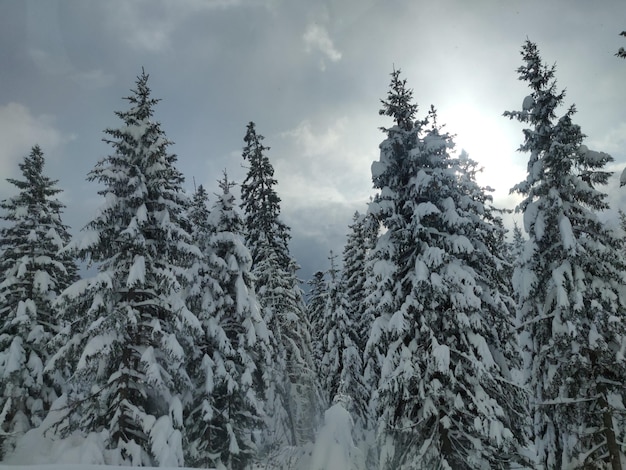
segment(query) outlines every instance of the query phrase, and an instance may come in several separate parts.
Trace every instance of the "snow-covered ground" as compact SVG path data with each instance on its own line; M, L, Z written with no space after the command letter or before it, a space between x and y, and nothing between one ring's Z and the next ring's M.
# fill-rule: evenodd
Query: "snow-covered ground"
M130 469L135 467L113 467L104 465L107 451L103 449L100 439L93 435L86 437L76 436L54 441L38 428L30 431L20 440L16 449L0 466L0 470L111 470L111 468ZM280 467L301 470L362 470L365 465L363 452L356 447L352 437L352 418L340 400L326 410L324 424L319 431L314 445L309 445L306 449L300 448L293 451L285 451L282 456L276 456L276 461L283 464L275 466L265 463L256 465L255 470L279 470ZM162 470L175 469L180 470L181 467L158 467Z

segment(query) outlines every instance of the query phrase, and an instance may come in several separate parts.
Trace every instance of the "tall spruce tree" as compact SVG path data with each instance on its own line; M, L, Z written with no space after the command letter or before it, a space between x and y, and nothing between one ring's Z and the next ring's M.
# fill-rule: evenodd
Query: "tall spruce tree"
M527 178L512 189L524 197L518 208L524 214L524 228L528 235L514 281L519 299L518 314L521 319L523 344L528 356L529 384L532 396L534 425L533 430L539 468L621 468L619 444L615 434L624 428L624 399L626 331L624 280L625 267L620 240L598 219L598 212L607 208L606 195L596 189L597 185L605 184L611 174L603 168L613 159L608 154L590 151L582 143L584 137L579 126L572 123L573 105L557 118L558 107L563 103L565 93L556 89L555 67L543 64L536 43L527 40L522 47L523 64L518 70L520 80L527 81L532 93L524 99L521 111L505 112L506 116L525 124L524 141L518 150L529 154Z
M291 269L293 260L289 254L288 244L290 239L289 228L280 218L280 199L274 187L278 184L274 174L274 169L267 155L270 148L263 145L264 136L257 133L255 123L249 122L244 139L245 145L242 155L248 165L246 178L241 186L242 208L245 215L245 230L247 242L253 257L253 264L265 258L268 250L278 255L282 266L285 270Z
M49 364L49 370L69 369L69 428L102 434L111 464L178 466L183 465L182 403L189 393L191 382L185 367L185 351L190 349L191 331L200 327L198 320L186 307L181 295L183 274L199 251L191 242L186 215L188 200L182 190L183 176L175 167L177 157L167 151L171 144L158 122L152 120L155 106L159 100L152 98L148 84L148 75L142 72L128 101L130 109L115 113L123 121L120 127L107 129L105 141L113 147L113 153L99 161L87 178L105 185L99 193L105 200L95 218L85 226L83 238L73 244L81 257L96 264L99 273L93 278L82 280L71 286L60 297L58 305L65 310L67 323L57 339L60 348Z
M0 388L3 406L0 410L0 456L11 449L19 435L40 424L56 395L52 381L43 373L50 354L48 346L51 339L58 331L57 316L52 302L70 283L76 280L77 267L73 258L61 250L70 240L68 229L62 222L61 216L64 206L55 196L62 191L56 187L57 182L44 175L44 154L39 146L34 146L29 154L19 166L24 179L7 179L20 191L17 195L1 202L0 207L4 210L0 218L6 222L6 226L0 229Z
M262 145L263 137L256 132L255 124L251 122L247 127L243 157L248 165L248 173L241 187L242 205L245 217L245 237L253 259L252 271L256 280L256 289L263 317L267 324L272 337L272 363L266 373L269 425L268 444L299 445L313 439L315 427L320 414L319 391L314 372L310 331L303 296L296 276L297 264L290 254L288 244L290 237L288 227L280 220L280 199L275 190L274 170L266 154L269 148Z
M499 277L504 263L495 245L503 239L502 229L485 190L477 185L470 170L475 165L450 154L454 144L451 136L438 126L434 109L425 120L414 120L417 108L412 102L412 93L398 71L394 71L388 96L380 113L392 117L395 125L384 130L388 136L381 145L380 160L372 165L373 182L379 193L370 207L370 212L387 230L378 240L372 256L372 273L376 280L374 293L370 297L379 316L375 321L369 348L383 354L378 393L381 444L380 467L389 469L474 468L507 468L519 459L518 452L523 439L523 394L513 381L511 369L519 364L508 294ZM373 344L375 339L384 340L382 345Z
M197 353L190 358L190 371L194 380L193 398L186 421L188 465L235 469L245 469L256 453L255 434L263 429L263 399L264 395L262 375L268 361L268 332L259 310L251 275L251 256L244 244L242 233L243 220L230 189L232 185L225 176L219 185L222 191L210 212L206 215L206 194L203 188L199 188L194 200L191 218L196 224L193 230L194 239L202 250L203 257L195 261L191 273L189 306L202 323L202 335L197 341Z

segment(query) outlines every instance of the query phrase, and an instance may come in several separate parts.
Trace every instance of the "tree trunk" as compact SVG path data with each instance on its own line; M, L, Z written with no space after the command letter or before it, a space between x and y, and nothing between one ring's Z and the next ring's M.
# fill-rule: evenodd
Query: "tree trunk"
M599 400L599 404L602 410L602 414L604 429L604 433L607 443L610 464L612 470L622 470L619 445L617 442L613 426L612 413L606 398L606 386L600 382L598 384Z

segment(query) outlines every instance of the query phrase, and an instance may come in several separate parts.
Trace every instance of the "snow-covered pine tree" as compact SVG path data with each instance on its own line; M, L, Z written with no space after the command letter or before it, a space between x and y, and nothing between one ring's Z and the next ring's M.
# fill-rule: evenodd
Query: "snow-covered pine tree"
M514 271L516 266L519 266L524 249L525 238L522 230L515 220L512 232L512 241L504 243L504 248L506 251L506 256L508 264L507 268L506 277L509 281L508 283L513 294L514 302L514 309L516 311L517 299L512 283ZM516 327L519 327L519 323L516 322Z
M513 263L522 255L524 247L525 241L524 235L522 230L516 221L514 224L512 235L512 240L510 250L510 261Z
M199 185L195 190L189 206L188 217L190 224L190 231L194 242L196 246L203 254L208 252L210 231L209 217L210 213L208 205L209 201L208 194L203 185ZM200 267L190 268L190 272L196 270L194 275L190 276L193 280L199 272ZM198 259L194 259L194 263L198 263ZM206 259L203 256L201 260Z
M509 306L510 300L496 273L503 269L503 261L494 246L502 240L502 230L485 189L478 186L469 170L473 165L451 155L453 138L438 126L433 108L425 120L415 121L416 106L412 102L412 91L394 70L387 100L383 101L381 113L393 118L395 125L385 130L387 138L381 145L380 160L372 165L373 183L381 191L370 206L370 212L388 230L378 240L374 253L372 271L377 280L372 300L380 315L375 321L369 348L376 351L375 339L384 339L384 358L379 385L378 409L380 414L381 467L389 469L474 468L506 468L516 462L523 435L523 395L512 379L511 370L519 362Z
M354 431L356 443L361 446L366 457L368 468L373 468L377 466L377 451L375 443L375 413L372 413L370 407L373 391L377 389L379 374L379 367L374 368L376 372L372 375L371 364L366 373L365 359L367 341L369 337L375 317L375 312L369 306L367 301L369 290L367 283L369 274L367 261L376 242L379 225L371 216L355 212L342 255L343 265L341 280L345 294L347 316L354 325L354 333L355 343L361 359L361 367L359 381L361 386L350 391L352 402L352 412L354 419Z
M367 310L367 290L366 286L367 278L367 260L371 251L375 245L378 234L378 225L370 216L361 214L357 211L353 216L353 223L349 226L350 230L347 236L346 244L342 253L343 268L341 277L347 299L348 315L355 324L357 339L357 346L363 355L374 317L370 316L372 312Z
M370 215L362 215L357 211L353 216L353 223L349 226L350 230L347 236L346 244L342 253L343 267L341 275L341 281L345 293L347 314L354 326L356 345L362 358L363 357L374 319L373 310L367 308L368 286L367 288L368 270L367 261L375 245L378 234L378 224ZM357 425L363 425L358 420L364 420L367 414L366 410L369 402L369 391L365 390L366 395L361 397L357 393L352 396L355 410L357 410Z
M328 294L326 277L324 271L316 271L312 279L307 282L309 286L309 291L307 301L307 309L308 317L311 328L311 333L313 356L314 362L318 376L320 376L320 367L323 355L322 327L324 319L324 314L326 307Z
M314 431L320 414L319 391L314 371L310 331L303 295L296 276L297 264L290 254L288 244L290 238L289 229L280 219L280 200L274 188L276 184L273 168L266 153L269 148L262 145L263 136L256 133L255 124L251 122L247 127L243 157L248 164L248 173L241 187L242 205L245 217L245 237L252 256L256 289L263 316L272 337L272 363L266 373L269 424L269 434L266 442L271 445L299 445L314 438Z
M62 191L56 187L57 183L44 174L44 154L39 146L34 146L29 154L19 166L24 179L7 179L20 191L17 195L0 202L3 212L0 218L6 222L0 233L0 315L2 319L0 334L0 390L2 398L2 407L0 411L0 457L11 448L19 435L40 424L56 395L53 383L43 372L50 354L49 342L58 331L57 316L52 302L68 285L76 280L77 269L74 259L68 254L61 251L70 239L67 226L62 223L61 217L64 206L55 196Z
M244 139L245 145L242 155L244 160L248 163L246 177L241 187L241 206L245 215L245 230L247 243L253 256L253 265L257 263L260 258L265 258L268 250L270 250L278 255L282 265L286 270L290 267L293 261L289 253L289 248L288 244L290 239L289 228L280 218L280 199L274 187L278 184L274 176L274 169L266 153L270 148L263 145L264 136L256 132L255 122L249 122Z
M321 324L320 337L323 355L321 360L319 376L322 383L323 398L326 403L332 403L335 395L343 395L350 396L354 393L360 397L365 395L362 374L362 358L357 345L357 330L353 320L348 315L348 304L341 278L341 274L336 264L337 256L330 252L330 269L328 270L327 295L323 319ZM358 409L358 416L364 416L365 409Z
M620 241L598 218L598 212L607 208L606 195L594 187L606 183L611 173L603 169L612 159L608 154L591 151L582 144L584 137L579 126L572 123L573 105L557 120L557 112L564 99L564 91L556 91L555 67L543 64L536 43L527 40L522 47L523 64L518 70L520 80L527 81L532 93L523 100L522 111L505 112L506 116L525 124L524 141L518 150L529 153L528 176L511 190L525 197L518 207L524 217L524 228L528 235L520 264L513 279L519 297L518 314L521 320L523 345L529 357L529 385L534 405L534 440L538 459L536 468L621 468L619 443L614 434L624 428L623 385L626 381L626 329L624 279L625 266Z
M85 226L83 238L71 244L81 257L97 264L98 275L78 282L66 289L57 303L64 310L67 323L56 341L60 348L49 364L49 370L69 369L68 407L69 417L69 429L79 428L83 433L97 432L104 438L109 464L179 466L183 464L182 405L190 390L191 383L185 367L185 350L192 350L191 332L201 327L198 320L187 308L182 297L183 276L193 257L201 255L189 236L186 212L189 202L182 189L183 176L175 167L177 157L167 151L171 144L158 122L151 120L158 100L151 97L147 75L143 70L128 101L131 109L115 113L123 121L120 127L107 129L105 141L113 147L113 153L99 161L87 178L105 185L99 192L104 202L95 218Z
M192 271L190 307L202 324L202 337L197 340L197 355L190 358L190 372L194 381L193 399L186 420L188 465L234 469L245 469L256 453L256 439L264 424L263 405L264 387L262 375L268 361L269 335L259 310L251 275L251 257L242 237L243 220L230 189L233 184L225 177L219 184L221 191L204 224L202 219L206 206L206 194L201 186L194 199L191 219L199 224L194 227L194 238L203 251L203 257L196 262Z

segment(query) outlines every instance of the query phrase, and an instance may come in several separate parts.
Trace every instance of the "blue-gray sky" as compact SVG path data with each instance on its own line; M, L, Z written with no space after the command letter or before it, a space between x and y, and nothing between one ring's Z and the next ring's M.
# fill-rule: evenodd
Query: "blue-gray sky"
M370 168L384 135L377 129L390 123L378 113L393 67L402 69L423 114L432 103L439 109L439 118L456 137L457 145L486 167L479 182L494 188L496 205L513 208L516 200L508 195L510 187L524 178L527 156L515 152L522 139L521 125L502 117L503 111L519 109L527 90L514 71L521 65L520 48L526 37L537 43L545 61L557 64L558 85L567 89L566 104L576 103L578 113L574 120L581 125L589 147L613 154L617 172L626 164L626 61L613 56L626 40L617 34L626 28L626 3L622 0L507 0L133 0L0 0L0 200L12 195L14 188L3 179L20 175L17 164L37 142L47 155L47 173L58 180L67 206L65 220L76 232L89 221L98 205L97 185L84 180L99 158L111 153L102 140L104 128L120 124L113 111L127 109L125 100L143 66L148 73L154 97L163 98L155 113L170 140L191 191L193 180L215 192L223 169L238 183L245 177L241 154L247 121L255 121L275 166L285 223L292 227L292 252L303 267L301 277L308 278L314 270L325 269L328 250L340 251L354 210L364 211L372 190ZM616 210L622 203L615 176L607 189Z

